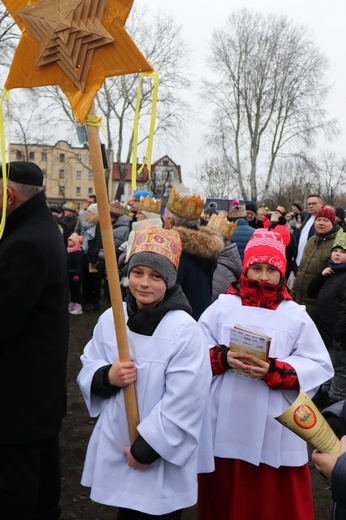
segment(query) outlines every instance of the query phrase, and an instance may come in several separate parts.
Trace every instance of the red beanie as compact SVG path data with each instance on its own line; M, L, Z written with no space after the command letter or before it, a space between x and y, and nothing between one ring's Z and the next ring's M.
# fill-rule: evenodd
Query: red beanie
M248 242L244 252L243 269L243 274L246 275L248 268L257 263L265 263L273 266L279 271L282 277L285 275L286 269L286 246L290 241L290 234L287 227L278 225L275 229L271 230L262 228L256 229Z
M331 221L334 227L336 224L336 217L334 209L325 207L324 207L320 209L319 209L316 214L315 219L322 217L326 218Z

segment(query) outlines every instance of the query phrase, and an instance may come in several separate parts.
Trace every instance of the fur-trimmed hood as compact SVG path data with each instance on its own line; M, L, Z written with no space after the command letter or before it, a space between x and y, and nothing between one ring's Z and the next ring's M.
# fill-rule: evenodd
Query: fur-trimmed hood
M179 233L181 239L183 252L198 257L208 259L216 259L224 247L224 241L220 234L212 229L205 226L196 229L181 227L174 227L173 229Z

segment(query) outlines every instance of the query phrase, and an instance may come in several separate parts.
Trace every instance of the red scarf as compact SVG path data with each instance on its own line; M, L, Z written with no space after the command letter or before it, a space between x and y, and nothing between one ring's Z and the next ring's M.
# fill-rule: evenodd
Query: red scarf
M279 284L272 284L265 282L249 279L245 275L241 274L239 282L234 282L228 289L227 294L232 294L240 296L242 305L266 308L274 311L283 300L293 300L288 291L286 284L286 278L282 278Z

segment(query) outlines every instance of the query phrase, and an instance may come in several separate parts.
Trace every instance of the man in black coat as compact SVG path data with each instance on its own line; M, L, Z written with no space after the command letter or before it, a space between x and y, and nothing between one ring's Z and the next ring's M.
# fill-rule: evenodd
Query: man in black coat
M3 195L5 190L6 219L4 231L0 240L0 328L1 332L0 397L1 420L0 439L0 517L7 520L55 520L59 518L60 478L59 432L66 409L66 369L68 338L68 295L66 255L62 234L46 203L46 198L42 186L44 174L36 164L17 160L6 165L7 189L5 183L5 173L0 166L0 207L1 213L4 205Z

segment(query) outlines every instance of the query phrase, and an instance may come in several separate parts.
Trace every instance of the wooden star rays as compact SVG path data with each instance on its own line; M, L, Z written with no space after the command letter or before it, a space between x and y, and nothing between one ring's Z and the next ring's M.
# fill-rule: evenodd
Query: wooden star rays
M23 33L18 45L5 86L8 90L14 88L59 85L68 98L76 118L80 123L84 122L96 93L101 87L106 77L141 72L152 72L153 70L128 34L124 26L134 0L2 0Z

